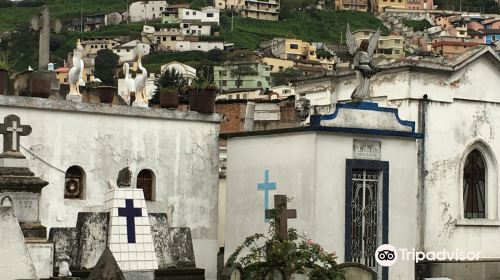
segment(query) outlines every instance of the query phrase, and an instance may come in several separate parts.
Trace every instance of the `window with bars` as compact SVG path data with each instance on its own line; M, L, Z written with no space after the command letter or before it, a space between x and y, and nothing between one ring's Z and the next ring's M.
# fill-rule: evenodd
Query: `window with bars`
M485 207L486 209L485 201L486 166L484 158L478 150L475 149L469 153L465 162L463 177L463 190L464 212L464 218L485 218Z
M145 200L148 201L152 201L154 197L154 189L155 177L154 173L150 170L149 169L145 169L140 171L137 177L137 188L139 188L143 190Z

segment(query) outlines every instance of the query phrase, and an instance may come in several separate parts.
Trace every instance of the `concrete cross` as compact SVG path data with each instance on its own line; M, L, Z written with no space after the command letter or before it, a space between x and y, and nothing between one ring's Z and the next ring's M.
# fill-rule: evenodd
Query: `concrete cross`
M295 209L287 209L287 199L286 195L274 195L274 201L275 209L269 209L265 211L265 214L267 219L271 218L275 220L275 227L276 235L280 240L284 240L288 239L288 222L287 224L288 219L297 218L297 213Z
M126 225L127 229L127 235L128 243L136 243L135 224L135 217L141 217L142 215L142 209L140 208L134 208L133 203L133 199L126 199L125 201L126 205L125 208L118 208L118 215L121 216L126 217L127 223Z
M265 170L265 175L264 182L258 184L258 190L263 190L264 192L264 209L267 210L269 209L269 190L276 190L276 183L274 182L269 182L269 170ZM266 218L265 220L266 222L270 220Z
M9 153L19 153L20 149L19 150L20 142L20 136L26 136L30 134L32 130L30 125L21 125L19 117L15 115L9 115L4 118L4 123L0 125L0 134L3 134L3 148L4 154Z

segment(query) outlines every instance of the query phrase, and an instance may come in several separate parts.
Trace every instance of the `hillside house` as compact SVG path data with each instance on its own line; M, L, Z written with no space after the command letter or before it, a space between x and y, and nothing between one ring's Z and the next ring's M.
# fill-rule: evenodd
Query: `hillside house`
M224 91L237 88L238 89L249 89L247 88L255 89L257 88L262 89L266 89L270 87L270 68L268 65L258 62L244 62L237 64L236 63L230 64L229 63L222 65L218 66L214 66L214 81L218 87ZM252 76L240 75L232 75L230 70L238 69L239 65L244 65L249 66L253 68L257 74Z
M140 1L134 2L129 5L129 13L131 22L138 22L148 20L161 19L164 11L167 7L167 1L163 0L155 0L153 1Z

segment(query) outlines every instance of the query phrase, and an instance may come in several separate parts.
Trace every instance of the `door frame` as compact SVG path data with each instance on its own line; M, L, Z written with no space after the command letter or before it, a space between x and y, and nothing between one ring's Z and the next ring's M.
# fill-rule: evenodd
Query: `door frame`
M351 226L352 222L351 204L353 188L352 177L352 169L363 169L376 170L382 172L382 205L381 203L382 211L382 244L388 244L389 216L389 162L387 161L356 159L346 159L345 192L345 236L344 240L345 256L344 262L352 262L352 253L351 249L352 237L352 230ZM382 267L382 280L388 280L388 267Z

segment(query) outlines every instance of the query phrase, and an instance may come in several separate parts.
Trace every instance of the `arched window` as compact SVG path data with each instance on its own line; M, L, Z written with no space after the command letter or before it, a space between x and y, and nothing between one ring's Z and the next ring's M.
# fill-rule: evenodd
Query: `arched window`
M463 191L464 213L464 218L485 218L486 213L485 208L486 210L486 163L481 153L477 149L473 149L468 155L464 165L463 182Z
M83 199L85 183L85 172L81 167L77 166L72 166L67 169L65 179L64 198L69 199Z
M155 177L154 173L150 170L148 169L144 169L139 172L137 179L137 188L139 188L143 190L145 200L150 201L154 200L154 193Z

